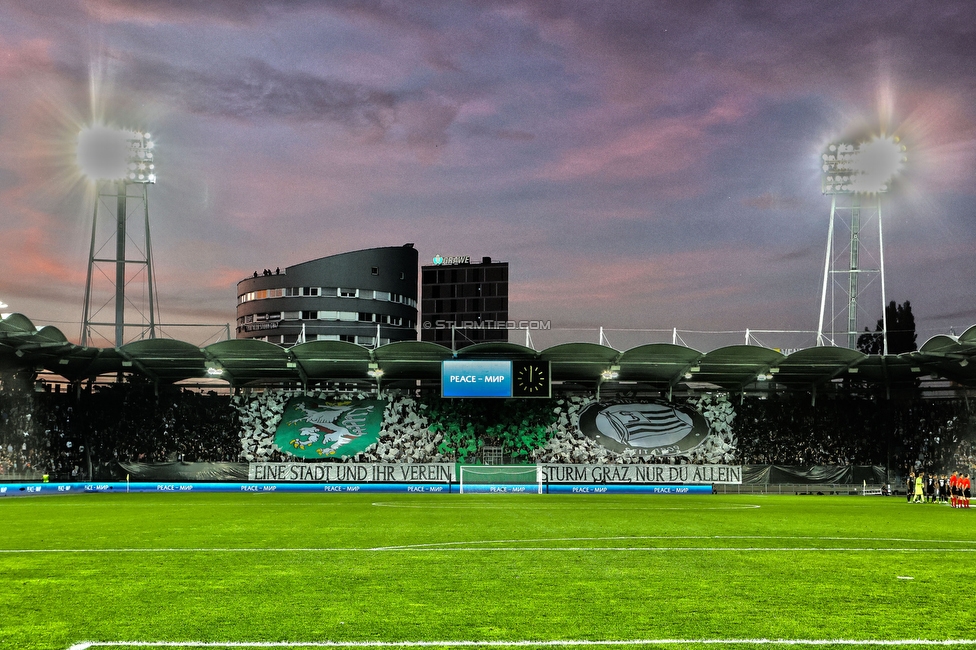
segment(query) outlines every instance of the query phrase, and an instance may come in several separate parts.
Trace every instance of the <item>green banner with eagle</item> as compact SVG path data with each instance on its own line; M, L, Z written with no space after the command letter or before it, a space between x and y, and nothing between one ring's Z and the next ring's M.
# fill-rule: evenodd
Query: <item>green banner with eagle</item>
M274 442L276 448L284 453L303 458L347 458L355 455L378 441L386 402L379 400L328 400L310 397L296 397L288 401L276 432Z

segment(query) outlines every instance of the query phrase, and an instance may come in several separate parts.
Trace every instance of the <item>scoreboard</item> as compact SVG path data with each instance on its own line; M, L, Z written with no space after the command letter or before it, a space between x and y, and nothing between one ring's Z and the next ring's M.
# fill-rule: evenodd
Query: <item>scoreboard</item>
M442 361L441 386L441 397L460 398L549 398L551 394L549 362L532 359L506 360L461 360L454 359Z

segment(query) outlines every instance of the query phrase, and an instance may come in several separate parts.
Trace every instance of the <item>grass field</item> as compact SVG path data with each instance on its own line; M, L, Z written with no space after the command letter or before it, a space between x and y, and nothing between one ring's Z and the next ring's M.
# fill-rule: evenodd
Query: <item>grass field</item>
M875 497L523 495L195 494L98 494L0 499L0 647L7 649L253 647L465 647L559 647L762 648L830 642L816 647L903 645L911 648L953 639L946 647L975 647L976 513L941 506L905 504L904 499Z

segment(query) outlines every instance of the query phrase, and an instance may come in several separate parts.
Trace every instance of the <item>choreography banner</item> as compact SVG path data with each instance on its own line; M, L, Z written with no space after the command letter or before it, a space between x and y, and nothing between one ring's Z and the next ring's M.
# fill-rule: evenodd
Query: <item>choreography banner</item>
M640 456L668 456L688 453L702 445L710 435L709 425L702 414L687 406L657 401L645 402L623 402L591 403L580 412L579 428L582 433L604 447L618 453L630 450Z
M309 397L299 397L289 400L275 434L274 443L276 448L285 453L303 458L347 458L363 451L378 440L386 401L376 400L346 400L342 401L322 400Z
M449 483L456 482L455 464L451 463L409 464L369 463L250 463L248 469L248 481L296 482L309 482L397 483L402 482L425 483Z
M539 466L542 483L547 484L559 483L566 484L635 484L651 483L672 484L742 484L742 467L729 465L659 465L655 464L611 465L565 465L547 464Z

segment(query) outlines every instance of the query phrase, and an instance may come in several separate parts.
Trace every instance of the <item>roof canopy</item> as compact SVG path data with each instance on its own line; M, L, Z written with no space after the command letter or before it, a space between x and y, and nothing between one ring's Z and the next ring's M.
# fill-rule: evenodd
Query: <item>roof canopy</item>
M669 390L679 385L705 385L733 391L771 380L790 388L808 389L848 376L887 386L912 383L921 376L940 376L967 386L976 386L976 325L958 337L939 335L924 343L919 351L899 355L869 356L847 348L823 347L803 349L786 356L777 351L755 346L735 345L704 353L676 344L650 344L622 351L592 343L563 343L540 351L510 343L485 343L469 346L455 353L439 344L418 341L398 342L371 349L341 341L312 341L287 349L264 341L240 339L218 342L203 348L172 339L151 339L129 343L117 349L83 347L70 343L61 331L51 326L37 328L22 314L12 314L0 320L0 371L45 370L72 381L134 371L162 384L217 376L235 387L291 383L305 385L327 382L373 382L380 375L384 384L398 381L439 380L441 361L451 358L482 359L512 359L535 358L550 362L553 381L589 386L599 385L614 373L613 381L634 382L652 389Z

